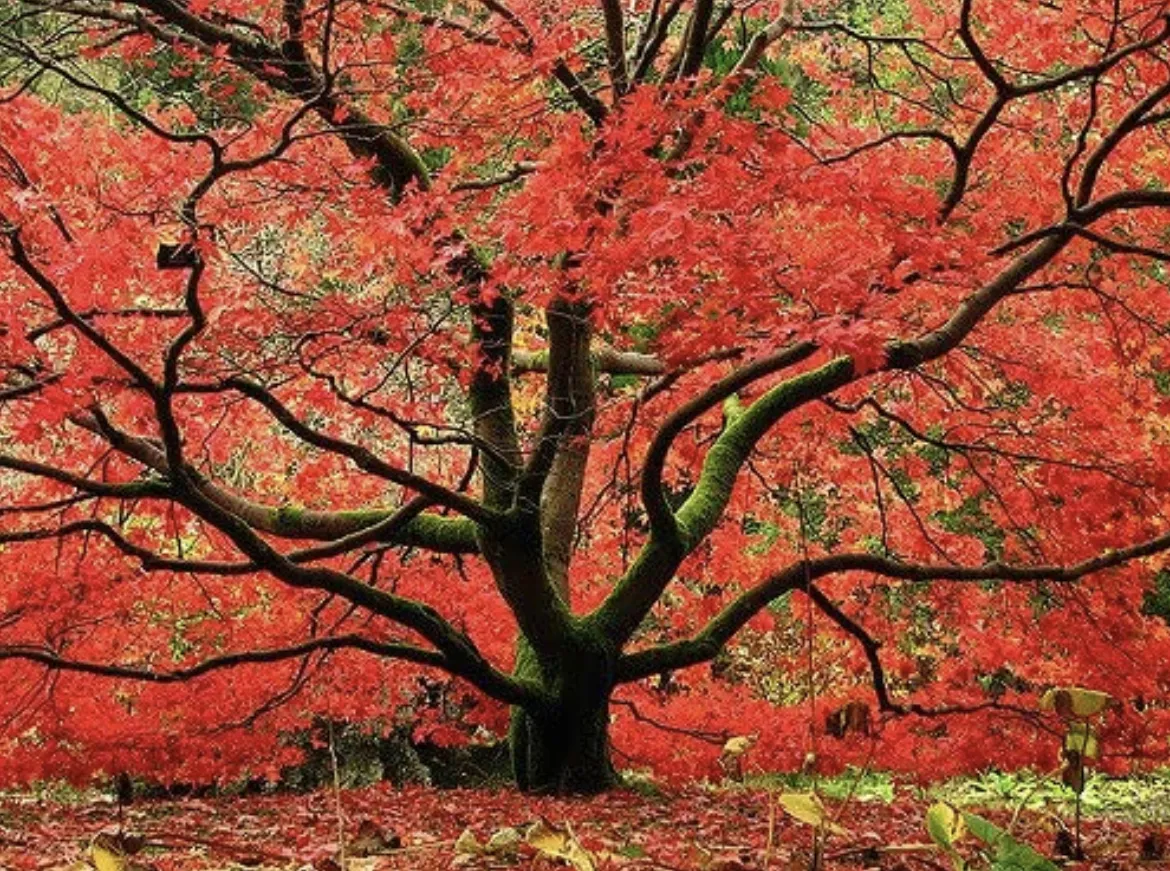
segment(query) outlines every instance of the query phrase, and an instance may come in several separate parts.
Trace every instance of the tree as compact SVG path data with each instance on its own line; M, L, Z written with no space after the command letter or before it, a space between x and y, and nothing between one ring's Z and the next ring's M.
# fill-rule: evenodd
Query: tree
M37 0L0 6L6 92L0 117L3 486L0 620L9 779L150 764L197 777L237 767L309 710L366 718L393 709L418 668L447 673L510 709L514 774L522 789L593 792L612 785L611 699L669 698L673 673L726 656L734 640L777 624L810 628L814 609L839 641L825 649L844 699L863 675L884 717L1021 710L1012 700L1061 681L1104 682L1117 697L1153 697L1170 684L1170 636L1157 615L1157 555L1170 546L1162 514L1170 484L1165 362L1170 21L1167 6L1128 2L816 4L699 0L422 3ZM1129 735L1147 749L1170 728L1157 705ZM470 722L499 712L468 697L456 702Z

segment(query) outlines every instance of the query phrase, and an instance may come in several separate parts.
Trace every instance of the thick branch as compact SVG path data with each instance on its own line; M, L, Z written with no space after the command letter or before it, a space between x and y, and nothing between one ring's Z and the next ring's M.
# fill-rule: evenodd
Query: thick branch
M98 481L46 464L27 460L9 455L0 455L0 469L7 469L28 475L54 481L68 486L82 493L94 496L127 499L154 498L169 498L171 491L165 481L147 480L119 483Z
M626 682L711 660L749 620L769 604L789 592L805 588L823 577L850 571L864 572L914 582L977 582L996 581L1010 583L1070 583L1097 572L1170 550L1170 533L1125 548L1104 551L1093 558L1066 565L1015 566L994 562L976 566L906 563L893 559L862 553L839 554L791 564L743 593L725 607L697 634L691 638L625 655L618 662L619 681Z
M580 304L556 303L550 307L548 314L550 356L546 403L546 418L541 437L543 441L531 465L534 487L539 483L543 560L550 581L566 603L570 602L568 571L576 536L577 522L589 453L591 432L595 415L595 378L590 351L591 334L588 307ZM543 453L548 455L546 475L538 467Z
M121 552L138 560L146 571L169 571L222 576L240 576L259 572L263 569L254 562L202 560L167 557L129 541L113 526L98 520L79 520L52 527L0 532L0 543L20 543L64 538L69 536L96 534L108 540ZM319 546L291 552L285 555L290 562L301 565L342 555L370 543L391 540L418 515L427 503L423 500L415 500L389 515L383 520L355 533L333 540Z
M325 511L284 506L274 507L253 501L218 486L189 466L185 472L205 497L258 531L286 538L335 542L348 536L365 534L382 524L388 524L396 513L395 509L381 508L347 511ZM423 512L400 528L383 528L377 541L419 547L442 553L475 553L478 549L475 539L475 524L463 518L450 518ZM70 419L76 424L108 441L115 449L167 478L170 472L164 453L158 445L147 439L125 434L93 415L75 414ZM154 488L153 494L170 498L170 489L156 482L135 482L124 485L101 484L95 489L96 482L70 477L53 468L32 464L29 473L54 478L86 492L123 498L136 498L139 488L147 486ZM7 458L10 468L15 461L29 467L28 462Z
M784 355L792 354L792 362L805 359L817 349L813 343L802 343L772 358L775 368L754 364L762 369L756 376L750 367L728 377L670 416L653 441L643 468L643 497L651 523L651 539L632 567L593 616L617 642L628 639L667 587L680 561L717 526L730 500L738 474L761 439L789 412L855 381L859 377L850 358L840 357L773 387L725 427L708 452L694 490L675 515L662 494L661 481L670 444L686 424L751 381L790 362ZM1049 262L1065 247L1069 236L1046 239L1020 255L991 281L967 298L941 326L913 340L887 344L887 369L911 368L937 358L955 348L998 303Z
M744 387L760 379L794 365L810 357L816 350L815 344L803 341L737 369L673 412L658 430L648 450L641 477L642 500L655 535L666 542L675 539L678 533L673 515L666 501L662 486L662 479L668 454L675 440L686 427Z
M472 339L477 343L479 355L468 391L475 435L492 450L485 452L482 466L483 484L483 504L490 510L505 511L512 507L517 477L521 466L521 454L517 432L510 378L514 314L512 301L501 293L489 302L474 301L472 305ZM463 281L473 292L482 276L469 253Z
M229 59L264 83L294 98L312 102L314 111L340 138L356 157L375 160L374 178L397 196L412 182L424 188L429 185L429 174L422 160L409 143L386 125L377 122L352 103L344 103L333 91L331 77L317 66L310 57L303 42L299 3L285 4L287 39L277 44L250 30L218 22L195 13L179 0L137 0L129 5L142 11L135 16L121 16L139 29L164 43L175 42L176 38L209 55L226 45ZM67 10L82 17L109 18L110 13L78 3Z
M669 369L662 360L652 355L635 352L625 352L610 348L601 348L591 354L593 368L599 374L622 375L655 376L666 374ZM540 373L549 372L549 352L515 352L512 356L512 372L517 373Z
M367 448L321 432L310 427L298 418L268 390L259 385L241 378L230 378L224 385L253 399L266 409L288 430L306 443L318 448L346 457L359 468L415 491L436 503L446 506L481 524L491 525L499 516L476 501L416 474L380 459Z
M686 78L697 74L701 66L715 4L713 0L697 0L686 30L684 51L679 69L679 79Z
M274 549L239 518L225 511L201 493L197 483L181 475L175 481L182 504L226 535L242 553L276 579L290 586L326 591L416 632L436 647L445 656L448 671L467 680L489 695L507 703L532 706L541 704L541 698L535 690L495 669L482 655L467 635L454 627L431 606L372 587L345 573L322 567L306 567L297 565Z
M620 0L600 0L604 16L608 64L615 104L628 91L628 79L623 14Z

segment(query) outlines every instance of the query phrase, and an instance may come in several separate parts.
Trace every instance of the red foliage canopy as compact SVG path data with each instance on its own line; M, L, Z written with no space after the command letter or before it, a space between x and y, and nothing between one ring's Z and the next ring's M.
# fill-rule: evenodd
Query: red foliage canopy
M11 781L129 769L191 780L271 771L291 753L278 739L321 716L392 723L407 708L424 729L503 731L510 704L535 726L576 722L600 704L621 764L703 775L727 735L758 732L761 765L864 758L933 772L1054 758L1034 697L1056 683L1106 689L1118 699L1105 749L1118 760L1166 757L1170 635L1158 612L1170 466L1170 360L1165 359L1170 163L1170 20L1166 4L1069 0L1060 4L893 1L881 4L580 0L444 3L98 2L9 4L0 14L5 93L0 104L0 678L0 779ZM880 740L822 735L822 713L875 694ZM438 698L416 679L421 667L457 677Z

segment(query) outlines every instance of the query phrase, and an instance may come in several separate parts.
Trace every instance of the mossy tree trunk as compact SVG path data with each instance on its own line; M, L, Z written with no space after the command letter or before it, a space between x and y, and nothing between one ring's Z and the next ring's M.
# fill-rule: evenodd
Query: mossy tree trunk
M514 774L518 788L529 792L588 794L600 792L614 786L618 779L612 762L609 735L609 704L614 685L613 655L599 636L583 632L574 637L562 656L541 662L530 645L521 642L516 669L517 677L538 681L548 691L553 701L540 711L514 707L509 737Z

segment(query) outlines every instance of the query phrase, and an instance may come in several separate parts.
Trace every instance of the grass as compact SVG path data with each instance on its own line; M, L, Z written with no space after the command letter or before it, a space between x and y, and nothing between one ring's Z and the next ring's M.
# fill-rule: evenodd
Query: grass
M1011 772L987 771L978 775L958 778L927 786L908 783L886 773L851 771L831 778L817 778L816 789L827 798L892 803L898 797L908 797L924 806L940 799L960 808L1047 811L1064 815L1072 813L1076 796L1058 778L1028 770ZM1094 773L1088 776L1082 798L1082 812L1086 818L1119 820L1131 825L1170 824L1170 767L1149 774L1116 778ZM813 789L814 781L809 775L773 773L747 777L744 787L801 792Z
M1072 813L1075 795L1056 777L1027 770L1009 772L991 771L925 786L898 779L889 773L852 770L836 776L815 778L801 773L772 773L749 775L741 786L748 789L796 792L816 790L827 799L890 803L905 797L925 806L939 799L961 808L1043 811L1048 810L1062 815ZM1146 774L1115 778L1097 773L1089 774L1082 797L1082 809L1086 818L1110 819L1138 825L1170 825L1170 767ZM73 788L66 784L41 784L29 790L7 793L0 791L0 797L29 801L45 800L62 805L87 804L97 797L108 798L107 791ZM654 779L642 775L626 786L651 797L662 794Z
M815 779L810 775L797 773L772 773L747 776L744 786L748 788L790 792L807 792L816 787L817 791L826 798L841 800L851 796L853 800L890 803L894 801L898 785L893 776L882 772L861 771L854 769L833 777L819 777Z
M1049 809L1063 814L1072 812L1075 795L1057 779L1029 771L1007 772L990 771L977 776L952 780L931 788L928 795L964 807L975 807L1038 810ZM1116 778L1094 773L1087 778L1082 800L1083 814L1089 818L1115 819L1131 824L1170 824L1170 768L1144 775Z

